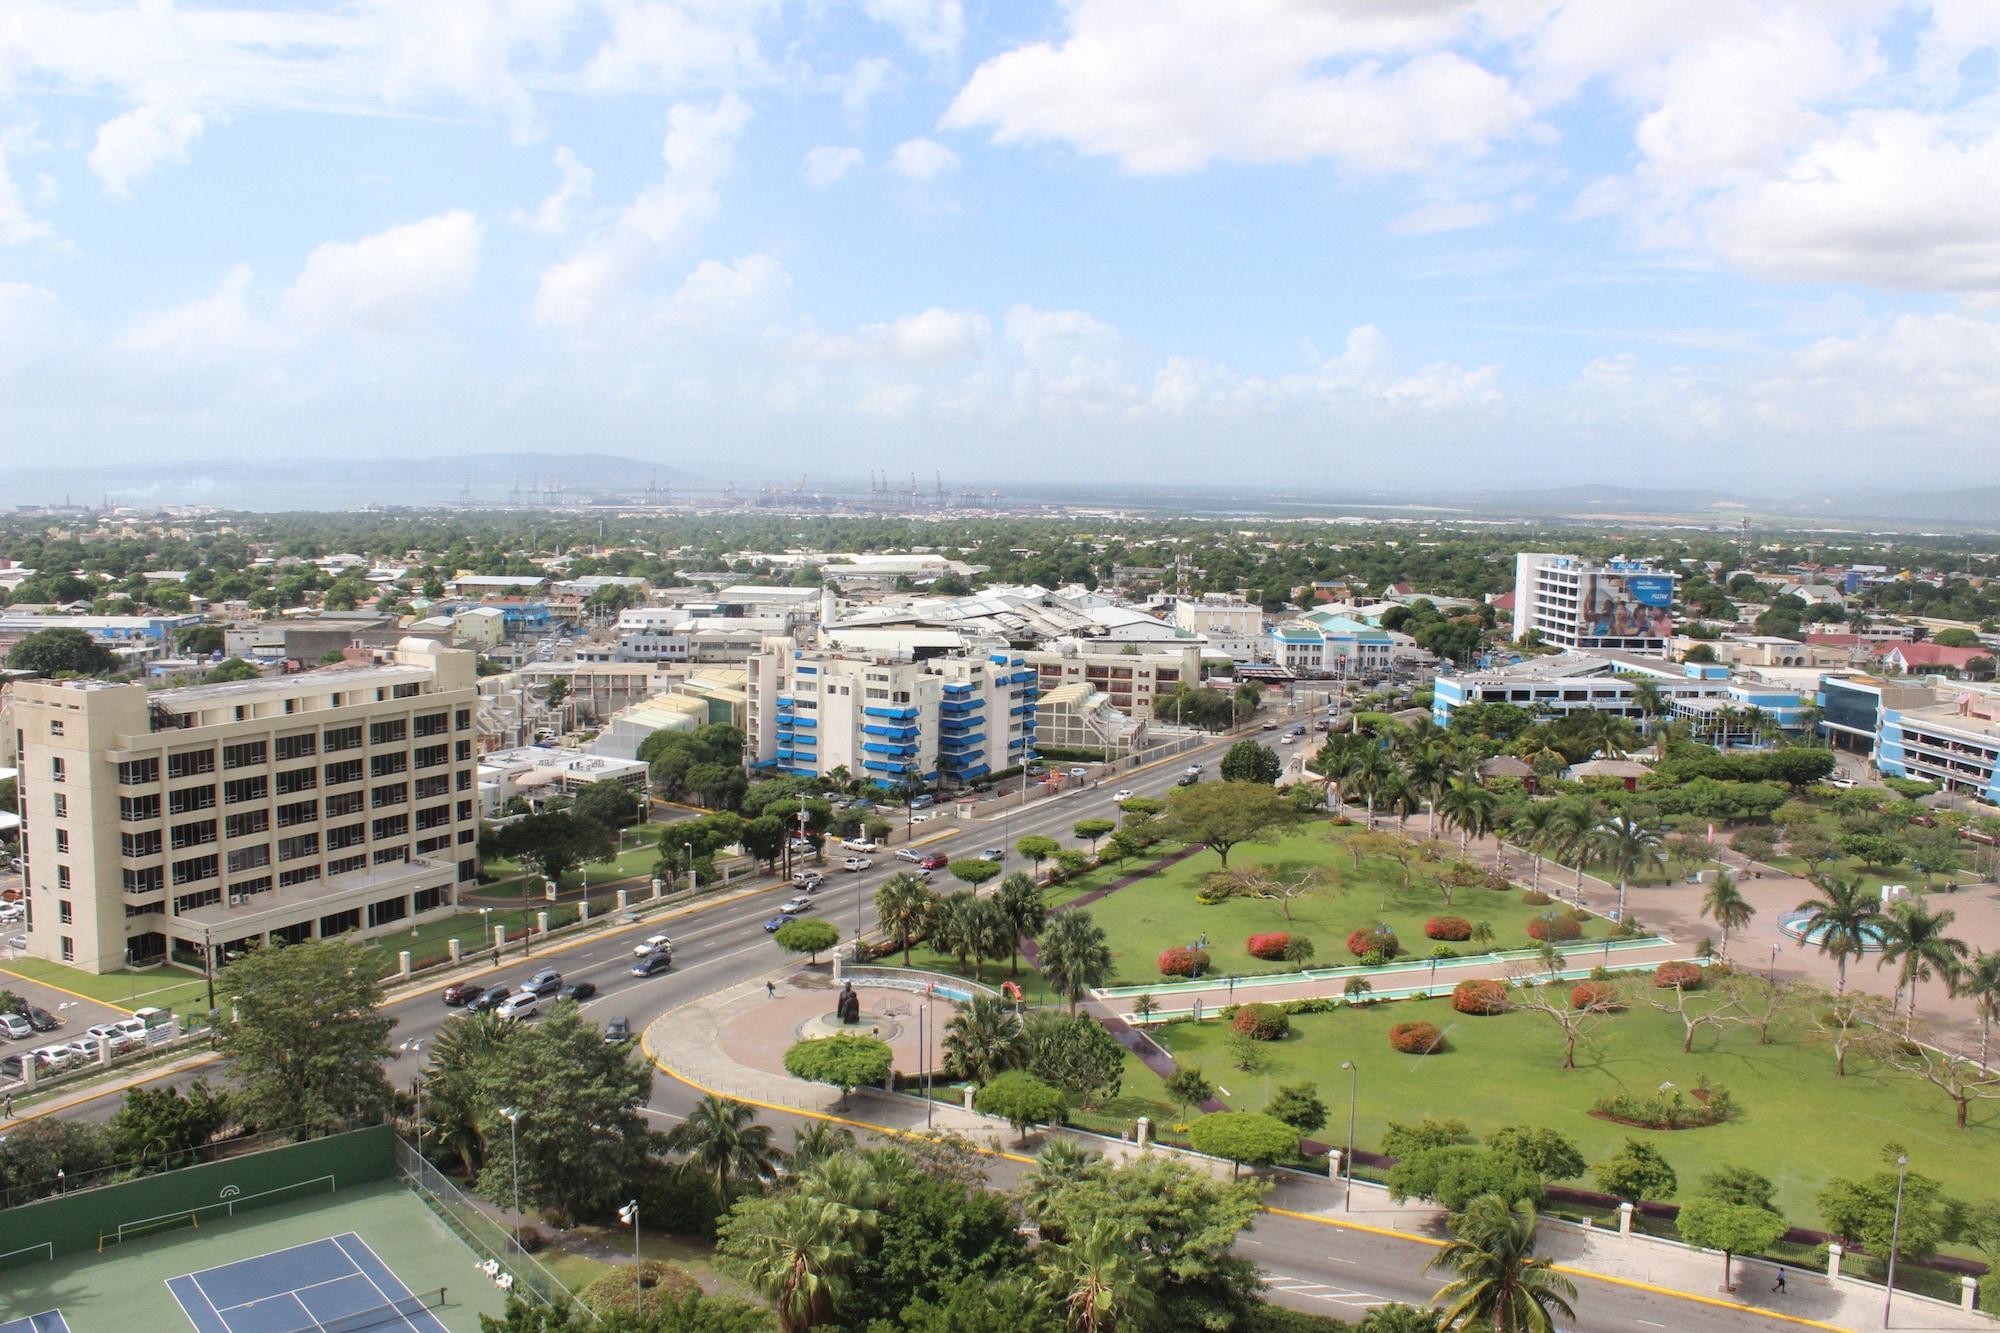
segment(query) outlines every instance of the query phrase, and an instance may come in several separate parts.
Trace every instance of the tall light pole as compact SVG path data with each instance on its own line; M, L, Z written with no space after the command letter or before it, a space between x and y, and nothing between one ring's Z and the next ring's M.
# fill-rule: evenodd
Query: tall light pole
M643 1285L638 1203L635 1198L619 1209L618 1215L621 1222L629 1223L632 1227L634 1236L635 1314L643 1320Z
M1775 968L1778 957L1780 946L1773 943L1771 950L1770 966L1767 975L1767 984L1775 985Z
M1892 1242L1888 1262L1883 1313L1883 1328L1888 1327L1893 1296L1900 1235L1900 1225L1908 1160L1907 1154L1899 1154L1897 1160L1898 1178L1894 1217L1892 1228Z
M695 868L693 851L691 842L687 842L682 845L688 857L690 880L690 893L698 892L698 881Z
M1350 1110L1346 1146L1343 1159L1346 1186L1343 1192L1343 1211L1351 1211L1351 1206L1356 1109L1358 1089L1358 1068L1354 1060L1345 1060L1340 1067L1350 1072Z
M510 1128L510 1160L513 1178L513 1231L516 1248L520 1249L520 1196L517 1127L520 1113L513 1107L500 1107L499 1114L508 1121Z

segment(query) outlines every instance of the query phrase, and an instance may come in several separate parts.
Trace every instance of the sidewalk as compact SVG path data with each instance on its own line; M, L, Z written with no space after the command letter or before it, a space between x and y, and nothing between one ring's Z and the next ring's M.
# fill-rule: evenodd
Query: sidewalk
M994 1156L1020 1164L1031 1160L1002 1122L942 1103L929 1106L913 1097L858 1090L843 1107L838 1089L803 1082L748 1064L730 1052L746 1016L768 1011L778 1026L793 1021L780 1010L807 995L832 997L826 981L794 973L773 1000L759 979L704 997L660 1016L641 1036L641 1049L660 1071L701 1091L730 1097L768 1110L801 1114L895 1137L945 1131L960 1134ZM1771 1293L1776 1268L1765 1260L1735 1261L1735 1290L1721 1292L1721 1255L1646 1236L1620 1237L1614 1231L1546 1221L1538 1234L1537 1252L1556 1261L1560 1271L1584 1284L1607 1282L1799 1325L1855 1331L1881 1328L1882 1288L1848 1279L1831 1282L1821 1273L1787 1268L1787 1292ZM1335 1228L1393 1235L1430 1249L1444 1240L1441 1211L1418 1203L1393 1204L1380 1187L1357 1184L1350 1212L1340 1183L1301 1172L1274 1171L1264 1208L1270 1212ZM1893 1327L1949 1330L1993 1330L1994 1320L1899 1292ZM1119 1157L1166 1149L1077 1134L1091 1148ZM1186 1161L1227 1175L1227 1164L1181 1152Z

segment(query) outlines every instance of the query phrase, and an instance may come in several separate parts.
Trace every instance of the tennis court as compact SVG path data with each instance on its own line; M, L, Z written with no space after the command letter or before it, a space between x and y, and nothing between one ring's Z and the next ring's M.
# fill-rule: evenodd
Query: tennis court
M60 1311L51 1310L35 1315L0 1323L0 1333L70 1333L69 1327Z
M411 1291L356 1233L348 1232L169 1279L166 1284L198 1333L351 1333L365 1329L405 1330L409 1333L449 1333L430 1310L444 1302L444 1289L421 1296Z

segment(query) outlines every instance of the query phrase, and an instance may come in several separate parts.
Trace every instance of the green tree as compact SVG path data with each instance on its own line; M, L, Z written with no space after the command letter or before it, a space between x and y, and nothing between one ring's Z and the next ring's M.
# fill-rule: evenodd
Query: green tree
M816 961L816 953L832 948L837 944L839 936L838 928L831 922L816 918L799 918L787 922L774 932L773 939L782 948L791 953L809 955L809 961Z
M1553 1333L1556 1318L1574 1320L1575 1285L1553 1270L1552 1260L1532 1256L1537 1214L1534 1204L1523 1201L1510 1206L1504 1199L1490 1195L1473 1201L1453 1222L1454 1237L1425 1267L1451 1269L1458 1275L1432 1298L1444 1307L1441 1327L1446 1330L1490 1330L1494 1333Z
M958 880L975 888L1002 874L1001 864L977 857L952 860L948 866L949 873Z
M927 931L937 900L915 874L900 872L887 879L877 890L874 899L879 929L891 937L902 950L904 967L910 966L910 945Z
M774 1144L771 1127L755 1122L755 1112L747 1104L711 1093L698 1102L686 1119L667 1133L662 1144L667 1151L686 1154L691 1166L709 1182L717 1199L726 1209L732 1198L745 1189L756 1189L776 1177L785 1156Z
M1697 1187L1697 1197L1715 1199L1733 1204L1775 1211L1776 1187L1771 1180L1748 1168L1725 1165L1703 1175Z
M1232 1161L1233 1169L1245 1164L1256 1166L1273 1164L1291 1155L1297 1147L1299 1134L1291 1125L1265 1112L1218 1112L1200 1116L1189 1127L1190 1140L1197 1151Z
M113 1140L105 1127L96 1123L48 1116L11 1125L9 1133L0 1142L0 1187L14 1205L65 1192L68 1180L83 1180L113 1164Z
M361 944L344 940L314 940L253 951L240 957L223 970L217 982L237 1015L220 1029L219 1048L228 1063L235 1112L243 1122L315 1136L385 1119L395 1101L383 1069L391 1055L386 1038L395 1021L381 1013L382 993L373 959Z
M1328 1110L1314 1083L1301 1082L1281 1086L1272 1095L1265 1109L1266 1113L1290 1126L1302 1137L1324 1127L1328 1119Z
M1438 1333L1441 1312L1434 1310L1397 1303L1378 1307L1369 1311L1356 1326L1357 1333Z
M863 1256L876 1218L835 1201L800 1191L746 1201L722 1220L717 1250L748 1286L770 1301L777 1315L780 1333L799 1333L831 1322L835 1305L847 1291L848 1275Z
M1461 854L1469 853L1469 842L1474 837L1482 837L1492 831L1498 805L1496 796L1472 778L1456 778L1444 789L1437 802L1437 812L1444 817L1448 825L1459 829L1461 836Z
M1169 796L1159 825L1163 838L1215 851L1226 869L1230 850L1243 843L1255 842L1297 826L1305 817L1272 788L1254 783L1222 781L1175 789Z
M49 677L69 674L87 676L105 675L117 671L120 665L117 655L81 629L53 628L30 633L20 639L9 651L7 661L10 668Z
M2000 951L1980 950L1959 969L1954 992L1959 997L1972 1001L1980 1027L1979 1065L1987 1065L1991 1027L1996 1020L2000 1020Z
M856 1087L881 1085L888 1075L893 1059L891 1048L878 1038L852 1033L839 1033L823 1038L802 1040L789 1047L783 1058L785 1070L795 1078L838 1087L844 1108L848 1097Z
M483 1124L493 1109L487 1097L488 1073L498 1062L501 1047L527 1033L529 1026L502 1019L491 1011L464 1014L439 1028L430 1043L429 1058L423 1076L422 1119L429 1137L426 1149L441 1158L445 1149L455 1153L465 1174L477 1172L484 1160Z
M1038 940L1040 968L1049 985L1066 1000L1071 1014L1084 994L1105 982L1111 974L1112 955L1103 929L1095 924L1087 911L1072 909L1054 914Z
M1037 1253L1043 1296L1062 1310L1064 1326L1073 1333L1111 1333L1120 1328L1137 1328L1152 1309L1151 1288L1160 1263L1145 1249L1144 1239L1130 1223L1115 1217L1095 1218L1086 1229L1048 1247L1046 1254Z
M1719 871L1708 885L1701 902L1701 914L1716 923L1722 930L1720 953L1727 959L1729 937L1732 930L1746 927L1756 914L1754 907L1743 897L1734 880L1726 871Z
M1220 775L1226 781L1238 781L1274 785L1282 772L1282 762L1274 752L1256 739L1245 739L1231 746L1220 763Z
M1647 870L1663 864L1665 857L1663 834L1659 827L1621 814L1605 822L1593 835L1594 856L1618 882L1618 919L1624 920L1628 884Z
M990 901L1006 921L1010 976L1019 976L1019 940L1039 933L1047 923L1048 911L1041 886L1028 875L1016 871L1004 879Z
M1018 840L1013 847L1016 853L1029 860L1033 866L1035 877L1040 878L1042 863L1061 850L1061 845L1055 839L1040 835L1028 835Z
M205 1146L229 1122L231 1115L228 1093L199 1078L187 1088L134 1086L126 1090L122 1103L107 1125L118 1159L163 1169L179 1156Z
M764 814L741 824L740 844L744 852L765 863L767 867L774 867L779 857L783 855L790 833L784 820L773 814Z
M1431 1148L1399 1158L1386 1180L1392 1198L1398 1202L1408 1198L1425 1198L1451 1211L1459 1211L1481 1196L1494 1195L1511 1202L1539 1202L1544 1194L1544 1181L1530 1164L1513 1153L1470 1145L1451 1145Z
M1921 900L1900 900L1878 922L1883 951L1877 966L1895 965L1900 986L1908 995L1907 1019L1915 1020L1918 982L1938 977L1950 985L1955 981L1961 964L1971 950L1965 942L1946 933L1957 915L1951 910L1930 911Z
M1781 1215L1766 1208L1707 1197L1699 1197L1681 1206L1676 1224L1684 1240L1695 1247L1722 1251L1724 1261L1723 1291L1733 1291L1731 1264L1733 1256L1740 1253L1757 1253L1775 1243L1787 1231L1787 1223Z
M1022 1062L1025 1045L1022 1021L1012 1006L997 997L978 994L960 1008L944 1027L940 1050L947 1067L980 1086L997 1074Z
M1874 942L1881 919L1876 897L1867 891L1859 879L1815 881L1821 895L1801 902L1796 909L1806 914L1796 923L1802 940L1810 940L1826 955L1834 959L1837 969L1836 995L1844 994L1847 965L1850 959L1861 957Z
M1215 1095L1215 1086L1204 1077L1199 1066L1178 1067L1164 1082L1164 1092L1176 1107L1182 1120L1186 1118L1190 1108L1201 1106Z
M1085 819L1076 823L1073 829L1074 835L1091 843L1093 855L1096 850L1098 842L1107 835L1112 833L1118 828L1115 820L1098 817Z
M1889 1169L1861 1179L1835 1178L1815 1198L1828 1228L1851 1244L1858 1243L1879 1256L1888 1254L1895 1228L1897 1172ZM1939 1245L1956 1234L1963 1222L1963 1208L1945 1193L1943 1185L1934 1178L1910 1170L1903 1183L1901 1227L1895 1241L1902 1257L1920 1262L1934 1253Z
M605 825L567 810L550 813L529 815L499 831L496 841L501 854L509 859L535 865L545 878L560 883L562 876L582 865L613 859L617 850L615 837Z
M1581 1152L1571 1140L1556 1130L1528 1125L1506 1126L1488 1135L1485 1141L1489 1149L1516 1157L1526 1163L1545 1180L1564 1180L1582 1178L1587 1168Z
M1084 1110L1104 1099L1116 1095L1121 1084L1126 1049L1091 1017L1043 1011L1032 1015L1026 1025L1023 1064L1029 1071L1078 1100Z
M1603 1191L1625 1201L1664 1200L1677 1190L1677 1178L1671 1166L1652 1145L1627 1137L1622 1148L1614 1155L1599 1162L1593 1170L1593 1175Z
M592 819L608 828L618 829L634 821L640 813L639 800L623 783L608 779L587 784L576 792L571 809L572 813L580 817Z
M1011 1070L998 1075L975 1093L974 1106L979 1112L1000 1117L1008 1121L1023 1140L1031 1127L1037 1124L1057 1125L1063 1121L1067 1109L1066 1100L1060 1090L1024 1070Z
M261 674L256 667L240 658L231 657L203 674L202 679L204 684L230 683L261 679Z

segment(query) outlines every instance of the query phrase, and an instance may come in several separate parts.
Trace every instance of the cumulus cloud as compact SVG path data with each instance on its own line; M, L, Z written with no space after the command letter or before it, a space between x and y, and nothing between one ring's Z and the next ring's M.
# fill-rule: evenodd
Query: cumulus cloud
M794 343L798 354L806 360L829 362L901 362L919 364L939 364L978 356L990 330L989 321L980 312L933 308L890 321L866 325L846 334L827 334L809 330Z
M804 159L802 175L807 184L816 189L824 189L834 184L863 164L864 158L860 149L850 146L821 145L808 150Z
M231 269L213 294L181 305L141 312L131 319L119 341L127 349L140 352L161 352L198 357L265 347L282 340L282 334L252 312L248 297L253 272L247 265L238 265Z
M1389 229L1397 234L1410 235L1426 235L1481 226L1493 221L1500 212L1495 205L1486 201L1436 201L1412 209L1389 222Z
M890 168L912 182L924 183L955 170L960 164L960 157L949 148L931 139L919 137L902 142L893 151L889 159Z
M562 235L570 229L576 208L590 199L594 181L594 172L579 160L568 146L558 146L552 161L559 174L559 182L556 189L545 198L533 214L524 215L523 219L530 229L545 235Z
M100 126L87 162L110 196L128 198L132 187L164 164L186 162L191 144L204 130L203 118L194 111L154 105L135 108Z
M19 245L48 237L54 233L48 223L32 215L9 168L9 154L26 136L21 132L0 130L0 245Z
M893 27L914 51L936 60L949 60L957 55L965 35L965 21L961 0L865 0L865 12L876 21Z
M459 210L399 226L355 242L330 242L314 249L282 301L287 316L310 328L336 328L379 333L406 333L423 326L440 308L461 298L469 291L479 263L484 227L471 212Z

